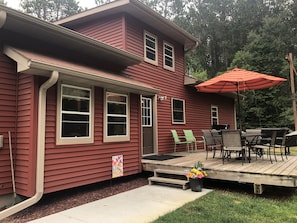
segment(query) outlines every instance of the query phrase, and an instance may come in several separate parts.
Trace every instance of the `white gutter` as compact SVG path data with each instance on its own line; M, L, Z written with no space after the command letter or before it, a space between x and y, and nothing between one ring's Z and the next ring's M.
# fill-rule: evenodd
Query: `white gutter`
M46 82L42 84L39 90L38 111L38 122L37 145L37 150L36 173L36 191L34 196L26 200L0 212L0 220L12 215L38 202L42 198L44 191L44 172L45 150L45 131L46 109L46 93L48 89L58 82L59 74L57 71L53 71L50 78Z
M4 25L6 21L7 17L7 16L6 12L2 11L0 11L0 27L1 29Z

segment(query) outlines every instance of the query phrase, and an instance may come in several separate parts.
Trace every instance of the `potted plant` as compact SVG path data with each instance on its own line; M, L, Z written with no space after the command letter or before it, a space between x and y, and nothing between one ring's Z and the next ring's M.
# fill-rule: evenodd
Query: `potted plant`
M200 161L198 161L194 166L186 175L190 183L190 187L192 191L199 192L203 191L202 190L203 184L203 180L207 175L206 171L203 170L204 166L202 162Z

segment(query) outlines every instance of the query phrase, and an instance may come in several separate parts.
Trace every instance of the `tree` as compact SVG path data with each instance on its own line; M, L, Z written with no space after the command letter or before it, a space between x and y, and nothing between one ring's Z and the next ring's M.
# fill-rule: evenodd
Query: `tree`
M8 3L4 1L6 0L0 0L0 5L2 5L6 6L7 4Z
M289 30L289 23L284 19L288 16L284 13L278 16L264 18L263 23L258 32L252 31L248 36L248 43L241 52L240 50L231 65L238 65L247 67L251 70L276 76L288 78L288 65L284 58L291 43L291 39L288 32L286 36L286 30ZM291 126L291 116L287 109L290 108L290 93L288 83L283 83L282 85L273 88L254 91L249 91L242 93L246 96L243 104L242 115L245 127L250 128L262 126L270 127L275 126Z
M113 0L94 0L96 5L98 6L101 5L115 1Z
M51 22L77 13L83 10L82 9L79 5L77 1L73 0L21 0L21 7L23 8L24 12L31 15L44 20L46 21L50 21Z

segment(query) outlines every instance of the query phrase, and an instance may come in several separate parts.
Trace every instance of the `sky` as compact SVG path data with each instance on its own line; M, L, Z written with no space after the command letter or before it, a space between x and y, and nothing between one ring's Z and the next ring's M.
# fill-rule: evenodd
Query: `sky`
M89 9L94 7L96 6L95 1L96 0L76 0L79 2L79 6L83 7L84 9L85 7ZM19 6L20 0L6 0L3 2L7 2L7 6L15 9L19 9L21 7Z

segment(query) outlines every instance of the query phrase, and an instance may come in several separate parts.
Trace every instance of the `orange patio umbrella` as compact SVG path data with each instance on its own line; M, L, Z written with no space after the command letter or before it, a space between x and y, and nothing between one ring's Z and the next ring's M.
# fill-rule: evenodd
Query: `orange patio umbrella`
M243 69L235 68L234 69L226 72L218 76L208 80L195 86L197 90L201 92L212 93L216 93L235 92L237 93L238 105L238 115L240 113L239 92L242 91L261 89L267 88L279 85L287 79L251 71ZM239 115L240 129L242 129L241 119L240 115Z

